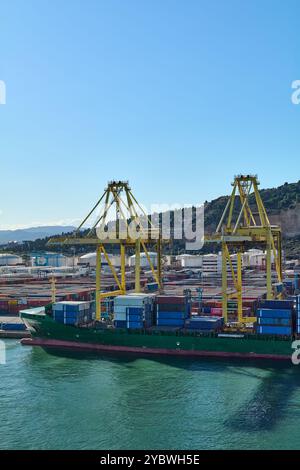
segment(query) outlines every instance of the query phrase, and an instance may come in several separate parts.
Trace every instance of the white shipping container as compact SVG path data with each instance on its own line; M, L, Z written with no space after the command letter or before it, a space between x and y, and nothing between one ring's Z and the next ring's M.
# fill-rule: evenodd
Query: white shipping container
M73 306L75 311L75 309L80 310L85 310L89 309L90 305L90 302L84 301L61 301L63 302L58 302L54 304L53 305L53 309L56 310L62 310L67 306Z
M114 320L117 321L126 321L127 317L126 311L125 313L115 313L114 316Z
M125 305L121 306L115 306L113 310L115 314L116 313L126 313L127 307L128 306Z
M114 301L114 307L121 306L142 306L146 303L148 303L146 298L143 296L144 297L136 296L118 296L120 297L116 297Z
M52 307L54 311L63 311L64 308L62 303L54 303Z

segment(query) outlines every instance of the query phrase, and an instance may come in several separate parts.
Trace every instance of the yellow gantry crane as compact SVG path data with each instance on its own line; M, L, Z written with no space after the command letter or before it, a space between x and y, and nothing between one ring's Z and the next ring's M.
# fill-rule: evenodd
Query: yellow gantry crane
M156 227L135 198L127 181L110 181L101 197L71 236L67 237L55 237L49 240L48 245L60 244L65 245L96 245L96 319L101 320L101 298L125 294L126 290L125 265L126 247L135 247L135 292L140 292L140 274L141 268L140 259L142 247L145 254L154 278L160 289L162 285L162 239L160 227ZM118 288L117 290L109 292L101 292L101 262L102 254L110 268ZM121 267L119 276L109 258L105 245L118 245L120 249ZM153 265L147 249L149 243L156 247L157 257L157 270ZM86 235L82 235L82 229L96 212L99 214Z
M222 249L222 309L225 322L228 320L227 309L227 303L229 299L237 299L238 311L238 322L242 323L255 321L255 318L243 317L242 280L242 253L246 244L261 245L265 247L266 255L267 299L275 298L272 287L272 255L274 261L277 278L280 284L282 281L282 261L281 230L279 226L271 225L265 208L258 189L259 183L256 175L239 175L234 178L232 193L229 198L217 228L215 234L210 237L208 241L221 243ZM228 276L227 271L229 265L233 281L233 292L229 292L228 283ZM230 254L233 250L237 256L237 267L235 271ZM254 195L251 206L249 200L250 194ZM239 200L239 210L237 210L237 200Z

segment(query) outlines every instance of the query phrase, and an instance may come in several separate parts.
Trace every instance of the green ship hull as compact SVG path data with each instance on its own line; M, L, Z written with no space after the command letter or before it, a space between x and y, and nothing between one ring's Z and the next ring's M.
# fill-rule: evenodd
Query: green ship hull
M147 330L99 329L91 327L78 327L61 324L54 321L51 316L43 313L36 313L22 312L21 317L32 333L32 338L22 340L22 344L38 345L45 348L72 349L77 350L125 353L169 355L186 356L223 357L253 359L290 360L293 352L292 345L293 339L289 337L266 336L251 334L201 333L197 332L193 333L181 331L160 331L151 329Z

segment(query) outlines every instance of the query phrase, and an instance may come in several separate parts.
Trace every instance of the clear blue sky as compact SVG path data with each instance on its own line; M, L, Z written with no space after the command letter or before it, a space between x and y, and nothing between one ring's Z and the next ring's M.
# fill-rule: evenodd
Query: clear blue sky
M291 103L291 82L300 78L300 2L296 0L225 0L85 0L3 0L1 4L0 53L0 79L5 81L7 90L6 105L0 105L0 146L1 168L0 203L0 228L66 222L83 217L102 191L107 181L112 178L129 179L136 196L144 203L199 203L229 192L233 175L242 172L259 173L262 188L299 180L300 159L299 148L300 107Z

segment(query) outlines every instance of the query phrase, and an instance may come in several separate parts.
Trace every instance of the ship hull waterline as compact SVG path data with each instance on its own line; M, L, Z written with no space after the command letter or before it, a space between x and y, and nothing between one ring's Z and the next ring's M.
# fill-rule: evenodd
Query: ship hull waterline
M292 352L292 338L262 338L257 335L237 338L233 336L223 337L216 335L193 335L183 333L134 331L124 330L120 331L113 329L104 330L92 328L81 328L57 323L49 315L35 315L25 314L21 317L31 332L33 338L25 338L20 342L24 345L38 346L47 349L55 349L97 352L102 353L132 353L138 355L144 355L219 358L246 359L282 361L291 361Z
M97 344L85 343L61 340L55 340L39 338L25 338L21 340L21 345L38 346L44 349L60 349L87 352L92 352L121 354L124 353L142 355L176 356L187 357L219 358L242 359L246 359L251 360L256 359L266 360L289 361L292 359L288 356L272 354L243 353L223 351L188 350L172 349L159 348L137 347L115 346Z

